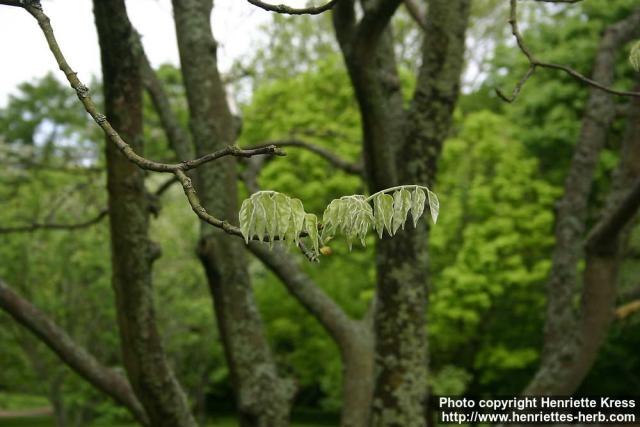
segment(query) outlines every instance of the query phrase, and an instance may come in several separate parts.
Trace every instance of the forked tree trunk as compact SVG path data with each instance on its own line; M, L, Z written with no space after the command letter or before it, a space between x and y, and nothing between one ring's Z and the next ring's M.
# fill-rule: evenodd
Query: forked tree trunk
M362 119L365 164L370 193L398 184L433 185L442 144L449 132L453 109L457 100L464 53L464 40L469 12L469 0L429 0L423 48L423 59L410 109L405 111L388 23L400 2L376 2L362 1L365 16L357 23L353 0L336 4L334 26L356 95ZM374 316L376 380L372 406L374 426L420 427L425 425L424 406L427 395L427 370L426 325L428 262L426 225L422 224L415 230L400 231L394 238L384 237L376 246L377 296Z

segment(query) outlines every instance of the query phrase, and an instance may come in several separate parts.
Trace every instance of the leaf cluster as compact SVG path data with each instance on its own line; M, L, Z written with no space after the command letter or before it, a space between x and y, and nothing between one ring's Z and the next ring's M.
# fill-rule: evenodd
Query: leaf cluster
M365 239L369 230L375 230L381 239L385 229L391 237L403 226L411 212L414 228L424 212L427 199L433 221L436 222L439 212L439 202L437 196L426 187L415 185L406 185L387 189L367 197L363 195L351 195L332 200L324 211L320 225L315 214L305 212L303 204L300 200L275 191L264 191L256 192L243 202L239 214L240 229L247 243L254 238L260 241L268 241L272 245L275 240L282 240L299 244L300 238L306 236L310 240L315 255L319 254L319 248L340 233L346 238L350 251L354 240L359 239L362 245L366 246Z

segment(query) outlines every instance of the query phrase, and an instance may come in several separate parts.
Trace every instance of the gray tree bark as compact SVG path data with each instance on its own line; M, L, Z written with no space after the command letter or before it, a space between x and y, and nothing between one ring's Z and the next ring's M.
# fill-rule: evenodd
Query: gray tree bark
M149 203L144 184L144 172L126 158L112 142L106 141L106 149L112 260L112 282L116 298L117 314L124 364L133 388L146 411L151 425L161 427L192 427L196 425L190 411L187 399L168 364L156 323L151 275L153 261L159 254L159 249L148 237L149 217ZM106 114L113 126L137 153L143 153L142 126L142 85L138 56L132 47L136 36L126 14L124 0L102 1L95 0L94 12L101 50Z
M291 398L293 393L292 384L279 377L264 333L263 326L252 292L243 242L207 225L202 223L198 254L204 266L214 303L217 322L236 394L240 425L250 427L275 427L287 425ZM213 0L173 0L174 13L184 82L187 94L190 116L190 128L197 155L203 155L234 143L236 133L223 85L217 68L216 53L217 46L212 34L210 19ZM219 217L228 219L237 217L237 181L236 160L229 157L201 167L194 173L203 208Z
M293 297L297 299L306 310L315 317L338 346L341 356L343 377L341 423L341 427L365 427L369 425L374 381L373 350L374 344L370 319L356 320L349 317L297 264L294 258L284 250L277 246L270 250L264 244L253 242L249 246L251 252L263 262L282 282Z
M579 139L565 184L565 190L557 212L555 233L556 241L551 270L547 285L547 308L543 349L540 367L523 393L530 395L568 395L574 392L587 374L604 339L613 314L618 258L617 238L620 231L599 242L603 247L585 248L586 226L586 215L593 178L600 153L606 141L608 130L614 119L615 105L613 96L593 87L586 107ZM607 28L602 37L593 68L593 79L607 86L613 84L617 49L624 44L640 35L640 7L627 18ZM574 305L578 275L578 263L586 253L587 264L583 277L582 309L577 309ZM620 196L614 192L608 210L614 209L613 201Z
M337 4L334 14L334 27L356 94L362 119L364 140L364 154L369 190L373 192L395 185L415 183L433 185L442 144L450 129L452 111L457 99L464 52L464 38L469 12L469 0L431 0L425 25L427 30L423 47L423 59L413 100L409 111L404 110L389 28L389 21L400 1L362 2L365 16L357 23L353 0ZM424 406L427 395L427 366L426 327L428 255L427 250L427 226L421 223L418 229L399 233L393 238L384 237L376 246L377 292L374 317L376 380L373 401L372 426L425 426Z

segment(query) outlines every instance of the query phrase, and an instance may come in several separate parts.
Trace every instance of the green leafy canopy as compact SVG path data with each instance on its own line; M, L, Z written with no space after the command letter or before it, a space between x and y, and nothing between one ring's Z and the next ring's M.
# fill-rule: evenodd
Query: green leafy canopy
M269 241L271 246L276 239L299 244L301 236L306 236L311 242L314 253L318 255L320 245L326 243L339 233L345 237L350 249L354 240L359 239L363 246L369 229L375 230L381 239L385 229L391 237L404 225L410 212L415 228L424 211L427 200L433 222L436 223L439 212L439 202L437 196L426 187L415 185L404 185L383 190L368 197L361 195L344 196L331 201L325 210L320 225L316 215L305 212L302 201L274 191L262 191L255 193L243 202L239 214L240 229L247 243L256 237L259 241Z

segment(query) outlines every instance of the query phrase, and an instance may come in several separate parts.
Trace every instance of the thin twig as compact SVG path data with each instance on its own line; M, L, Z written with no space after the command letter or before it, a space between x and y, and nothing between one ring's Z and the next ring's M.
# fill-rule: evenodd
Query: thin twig
M95 217L78 223L54 223L42 222L44 223L35 222L31 224L16 226L4 227L0 227L0 234L25 233L34 232L38 230L75 230L89 227L98 223L108 215L108 211L105 207Z
M517 16L517 0L510 0L510 12L509 23L511 27L512 34L515 38L519 48L527 58L530 64L528 71L519 81L513 91L511 96L508 97L497 88L496 92L499 97L507 102L513 102L524 85L534 72L536 67L541 67L560 70L568 74L579 81L608 93L615 95L621 96L640 97L640 92L628 91L620 91L604 85L583 75L570 67L559 64L545 62L538 59L529 49L526 45L518 27ZM547 0L535 0L558 3L576 3L580 0L557 0L553 1Z
M528 70L525 74L518 82L514 88L510 96L505 95L499 88L496 88L495 91L498 96L506 102L511 103L516 99L522 88L529 78L534 74L536 66L532 64Z
M302 148L314 153L326 160L333 165L347 173L362 176L364 172L362 165L352 163L342 158L326 148L304 141L296 139L292 139L288 140L277 140L271 141L265 144L258 145L250 148L258 149L266 147L270 145L280 147L293 147Z
M315 7L299 8L295 8L282 4L275 5L258 0L249 0L247 1L253 5L268 11L284 14L297 15L315 15L320 14L333 8L333 6L340 0L332 0L323 5Z
M69 83L76 92L85 109L102 129L107 136L131 162L143 169L158 172L169 172L173 173L178 170L187 171L198 167L206 163L226 156L247 157L266 154L277 155L286 155L281 150L274 146L263 147L259 149L245 150L233 145L213 153L208 154L198 158L174 164L157 162L141 156L134 151L132 147L123 140L104 115L100 113L89 95L89 89L78 79L77 75L68 64L58 44L49 20L40 6L30 4L24 7L38 22L43 32L51 50L60 68L65 74Z
M195 159L173 164L156 162L145 158L137 154L130 145L123 140L104 115L100 113L89 95L89 90L79 79L66 60L56 39L49 17L45 14L39 1L35 0L26 0L14 1L0 0L0 4L23 7L36 19L43 33L51 51L59 67L64 73L68 81L86 110L103 131L110 141L118 147L125 157L142 169L167 173L173 173L182 185L188 200L192 208L200 218L232 235L242 236L238 228L209 214L200 203L195 189L185 172L196 168L204 164L226 156L247 157L258 155L286 155L278 147L271 145L259 148L244 150L232 145L213 153Z
M209 214L203 206L202 206L198 196L193 186L192 180L187 176L185 172L178 170L176 172L176 176L181 184L184 192L193 210L200 219L212 225L225 231L226 233L244 238L243 234L239 228L223 220L221 220ZM303 246L299 246L302 252L309 260L313 262L317 261L317 257ZM261 240L265 242L281 240L276 236L274 237L266 236ZM253 240L260 240L256 235L250 239ZM302 232L299 236L303 237L308 234Z

